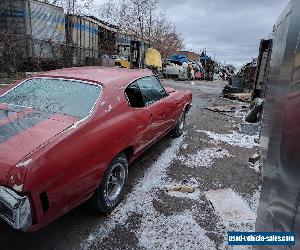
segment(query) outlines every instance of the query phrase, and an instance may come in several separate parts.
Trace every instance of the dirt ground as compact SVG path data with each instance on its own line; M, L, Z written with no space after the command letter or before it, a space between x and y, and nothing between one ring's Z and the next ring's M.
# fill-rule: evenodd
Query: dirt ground
M220 81L210 82L183 82L168 80L163 84L178 89L188 89L193 91L193 106L187 117L186 132L181 138L175 139L168 136L152 147L138 160L130 167L128 184L125 198L118 208L109 216L97 215L84 205L74 210L37 233L26 234L14 231L1 223L0 228L0 249L230 249L226 243L228 231L247 231L254 230L257 208L260 192L260 176L258 167L249 164L248 159L257 149L257 144L253 141L256 137L255 133L247 134L240 133L239 128L243 114L238 112L234 113L222 114L204 109L207 107L236 103L219 97L225 83ZM191 193L172 191L173 186L180 184L189 185L195 190Z

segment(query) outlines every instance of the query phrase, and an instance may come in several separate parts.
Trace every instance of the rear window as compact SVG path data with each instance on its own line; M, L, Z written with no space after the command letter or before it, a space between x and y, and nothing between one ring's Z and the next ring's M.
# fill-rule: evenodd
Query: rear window
M94 85L77 81L58 79L38 78L34 78L24 82L9 92L0 97L0 102L3 103L33 108L41 111L57 113L68 115L80 118L83 118L87 116L95 104L101 93L101 86Z

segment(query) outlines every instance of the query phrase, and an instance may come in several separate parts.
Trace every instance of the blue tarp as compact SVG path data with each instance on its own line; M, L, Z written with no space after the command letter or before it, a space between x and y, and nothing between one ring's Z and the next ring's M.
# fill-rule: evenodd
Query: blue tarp
M179 55L175 54L173 56L172 54L171 61L174 62L180 62L178 63L188 62L188 60L187 56L183 55Z
M202 56L201 55L200 60L211 60L211 57L207 56Z

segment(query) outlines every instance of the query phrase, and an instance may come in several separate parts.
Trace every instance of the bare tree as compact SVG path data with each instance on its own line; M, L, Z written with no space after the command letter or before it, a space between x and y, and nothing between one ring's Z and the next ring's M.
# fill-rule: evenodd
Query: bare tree
M66 13L75 14L85 14L88 12L94 1L95 0L40 0L43 2L51 4L58 6L63 7L66 12Z
M107 0L98 7L98 15L108 21L118 25L120 29L141 39L149 41L152 45L154 47L160 51L164 57L166 57L183 48L183 39L181 35L178 31L175 25L174 25L168 20L163 12L158 9L158 0L126 0L122 1L114 0Z

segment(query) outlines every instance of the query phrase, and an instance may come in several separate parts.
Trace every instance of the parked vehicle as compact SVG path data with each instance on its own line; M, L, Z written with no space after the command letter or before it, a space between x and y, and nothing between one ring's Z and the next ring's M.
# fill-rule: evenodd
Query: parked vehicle
M117 68L83 67L50 71L16 83L1 94L0 102L0 217L17 230L36 231L84 202L88 201L94 211L108 213L114 209L121 200L128 173L128 165L136 159L148 148L170 132L175 137L182 136L186 115L192 105L192 92L164 88L150 70L132 70Z
M299 108L300 102L300 48L299 44L300 24L300 1L296 0L291 0L277 21L273 28L273 33L272 50L270 62L268 69L266 86L262 88L263 92L264 104L261 137L263 185L262 186L260 203L257 214L256 227L256 232L294 232L298 240L300 233L300 173L299 169L300 155L300 144L297 143L300 138L300 112ZM300 249L300 241L296 240L295 245L290 248L296 249Z

